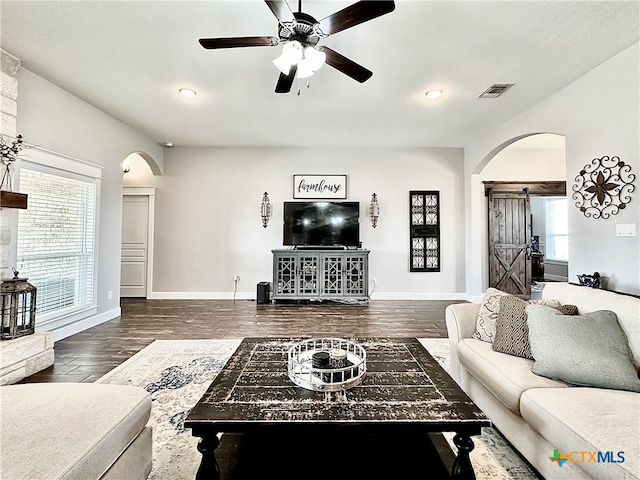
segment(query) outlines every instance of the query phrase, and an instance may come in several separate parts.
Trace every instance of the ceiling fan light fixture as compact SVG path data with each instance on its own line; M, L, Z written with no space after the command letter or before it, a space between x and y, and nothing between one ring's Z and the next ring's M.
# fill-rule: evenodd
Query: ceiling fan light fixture
M297 64L303 59L303 51L301 43L295 40L284 43L281 55L273 61L274 65L285 75L289 75L292 65Z
M318 50L311 46L308 46L304 51L304 62L308 62L309 68L315 72L321 68L325 64L326 58L326 54L323 52Z
M296 78L307 78L312 76L315 72L311 67L310 62L305 59L302 59L298 64L298 66L296 74Z
M303 49L301 43L296 40L291 40L293 41L286 42L282 50L282 55L286 57L290 62L292 64L297 64L303 57Z
M285 75L289 75L289 74L292 64L287 58L284 54L283 54L274 60L273 59L273 64Z

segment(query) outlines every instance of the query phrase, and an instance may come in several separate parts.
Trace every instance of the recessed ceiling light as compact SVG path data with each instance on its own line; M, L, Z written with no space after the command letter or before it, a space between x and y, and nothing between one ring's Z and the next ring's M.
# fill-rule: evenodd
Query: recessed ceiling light
M434 100L441 96L443 92L442 90L431 90L426 93L426 97L430 99L430 100Z
M195 97L197 94L194 90L185 88L181 88L180 90L179 88L179 93L185 97L190 99Z

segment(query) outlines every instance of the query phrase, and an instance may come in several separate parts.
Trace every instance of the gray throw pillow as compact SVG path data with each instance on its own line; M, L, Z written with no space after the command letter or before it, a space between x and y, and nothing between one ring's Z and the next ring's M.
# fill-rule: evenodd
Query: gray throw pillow
M550 303L541 303L544 301L525 301L510 295L500 296L499 303L499 309L497 317L495 337L493 343L493 350L499 352L524 358L533 359L530 347L529 336L529 332L525 308L531 304L553 306L558 302ZM560 305L555 308L564 315L578 315L578 308L573 305Z
M564 316L556 309L543 306L531 305L526 307L531 351L534 358L533 372L539 375L577 385L640 392L640 380L633 362L627 338L618 322L616 314L612 311L602 310L585 314L570 316Z

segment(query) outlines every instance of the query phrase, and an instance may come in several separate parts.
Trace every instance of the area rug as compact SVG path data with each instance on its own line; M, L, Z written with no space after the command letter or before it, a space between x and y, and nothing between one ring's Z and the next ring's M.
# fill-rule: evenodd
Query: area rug
M149 479L192 480L195 476L201 457L196 448L199 439L192 436L190 430L184 428L184 421L190 410L196 403L239 344L242 339L226 339L222 340L157 340L95 382L138 386L146 389L152 397L152 407L150 423L153 428L153 465ZM474 438L476 447L470 454L478 480L535 480L539 478L513 450L500 434L492 428L484 428L481 436ZM420 339L424 346L445 370L449 369L447 339ZM453 447L453 434L445 434L445 438Z

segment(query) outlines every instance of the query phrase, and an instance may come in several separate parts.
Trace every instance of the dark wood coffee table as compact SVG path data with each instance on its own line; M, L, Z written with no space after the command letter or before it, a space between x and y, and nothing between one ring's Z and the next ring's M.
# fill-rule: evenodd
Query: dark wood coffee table
M353 338L367 350L367 373L362 383L344 392L315 392L296 386L289 378L287 372L287 351L302 338L245 338L186 419L184 427L191 428L194 436L202 438L197 446L202 458L196 479L220 479L220 468L214 453L220 444L218 434L261 434L266 447L281 451L285 462L302 457L301 465L313 465L313 469L324 468L331 472L336 460L347 458L350 463L361 461L362 449L351 449L349 445L332 441L348 437L352 445L377 434L387 442L391 439L422 438L433 432L455 432L454 442L458 450L451 472L451 479L474 479L475 475L468 454L474 447L471 436L481 434L481 428L491 424L487 418L415 338Z

